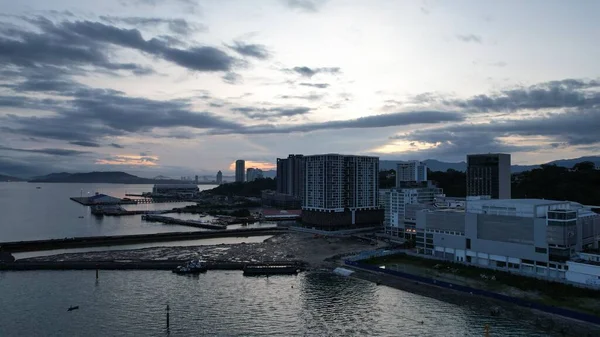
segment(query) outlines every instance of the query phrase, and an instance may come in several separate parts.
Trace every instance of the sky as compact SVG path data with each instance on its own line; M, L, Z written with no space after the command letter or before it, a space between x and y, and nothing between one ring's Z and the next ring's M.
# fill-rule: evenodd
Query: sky
M513 164L535 164L600 153L600 26L598 1L531 1L259 0L105 0L101 1L41 0L0 0L0 173L25 177L64 171L71 172L119 170L143 176L215 175L218 170L231 175L235 159L247 160L246 166L273 170L277 158L293 154L337 153L371 155L390 160L434 159L455 162L463 161L468 153L511 152Z

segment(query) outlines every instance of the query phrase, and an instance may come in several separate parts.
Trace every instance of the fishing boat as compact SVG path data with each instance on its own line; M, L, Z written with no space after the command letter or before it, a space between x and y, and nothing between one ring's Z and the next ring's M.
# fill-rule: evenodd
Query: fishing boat
M173 273L180 274L180 275L189 274L196 274L203 273L207 271L207 267L203 261L195 260L193 260L187 263L187 264L176 267L173 271Z

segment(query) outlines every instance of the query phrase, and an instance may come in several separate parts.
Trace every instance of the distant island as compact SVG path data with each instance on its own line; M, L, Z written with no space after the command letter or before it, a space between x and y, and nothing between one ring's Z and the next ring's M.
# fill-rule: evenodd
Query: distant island
M19 178L11 176L4 175L0 174L0 182L21 182L26 180Z
M143 178L123 172L115 171L117 172L100 172L78 173L55 173L30 179L29 182L34 183L104 183L127 184L178 184L195 183L192 181L185 181L174 179L169 179ZM211 182L199 182L199 184L215 184Z

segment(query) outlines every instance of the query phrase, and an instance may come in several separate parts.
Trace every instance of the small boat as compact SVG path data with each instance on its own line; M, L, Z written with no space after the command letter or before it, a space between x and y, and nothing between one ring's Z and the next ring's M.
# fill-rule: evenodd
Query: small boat
M40 189L42 188L38 186L37 188L36 186L36 189Z
M77 217L81 219L85 217L83 216L79 216L80 217Z
M70 306L67 311L69 311L78 310L79 308L79 306Z
M180 275L189 274L196 274L203 273L207 271L207 268L203 261L196 260L192 260L186 264L181 266L176 267L172 272Z

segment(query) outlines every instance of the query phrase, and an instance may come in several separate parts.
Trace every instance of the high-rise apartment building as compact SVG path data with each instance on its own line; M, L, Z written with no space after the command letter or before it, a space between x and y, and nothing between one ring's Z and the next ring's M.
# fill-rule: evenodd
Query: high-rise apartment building
M291 154L286 158L277 158L277 192L280 193L292 195L298 198L303 198L304 192L305 160L303 155L295 155Z
M221 171L219 170L216 176L216 183L220 185L221 183L222 185L223 180L223 176Z
M396 177L396 186L400 188L401 182L422 182L427 181L427 167L425 163L417 161L410 161L406 162L397 164Z
M474 154L472 155L467 155L467 169L466 180L467 196L477 196L488 195L493 199L511 199L511 158L510 154Z
M236 160L235 167L235 181L238 182L244 182L245 180L245 161L243 160Z
M263 172L261 169L255 168L248 168L246 172L246 181L250 182L260 178L263 178Z
M305 174L303 206L303 223L326 230L346 229L360 227L379 226L383 220L383 211L379 205L379 157L351 156L335 154L325 154L321 155L305 156Z

